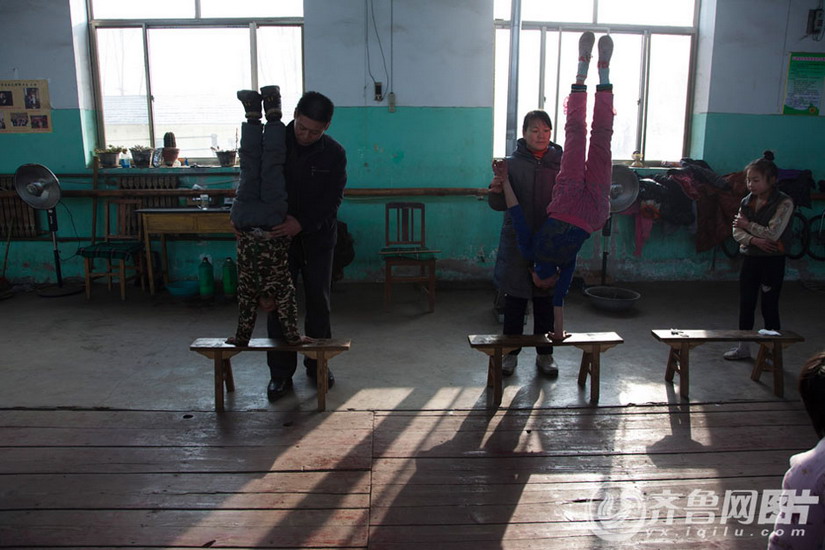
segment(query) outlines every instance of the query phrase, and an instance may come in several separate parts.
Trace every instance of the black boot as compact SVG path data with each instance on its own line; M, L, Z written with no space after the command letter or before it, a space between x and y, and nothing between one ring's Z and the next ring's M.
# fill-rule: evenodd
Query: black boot
M264 111L267 121L279 121L282 117L282 109L280 89L276 84L271 86L266 86L261 88L261 94L263 101Z
M261 95L256 91L252 90L241 90L237 92L237 96L244 106L246 118L251 121L260 120L262 117Z

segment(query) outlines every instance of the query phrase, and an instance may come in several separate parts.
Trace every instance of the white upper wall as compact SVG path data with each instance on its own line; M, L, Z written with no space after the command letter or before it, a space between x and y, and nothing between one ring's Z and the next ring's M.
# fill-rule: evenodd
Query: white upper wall
M493 107L493 0L410 0L389 2L385 0L306 0L304 6L305 32L305 71L306 89L328 93L338 106L386 106L386 101L374 102L373 79L384 83L385 94L389 92L388 74L392 76L392 87L400 106L466 107ZM367 49L367 30L369 34L369 53ZM391 5L394 24L391 30Z
M816 7L817 2L810 0L704 0L700 26L700 36L696 84L695 113L778 114L783 103L789 52L795 52L825 53L825 41L817 41L805 36L808 10Z
M79 107L78 87L71 22L72 18L69 0L0 0L0 76L1 80L45 79L49 81L49 93L52 109L70 109Z

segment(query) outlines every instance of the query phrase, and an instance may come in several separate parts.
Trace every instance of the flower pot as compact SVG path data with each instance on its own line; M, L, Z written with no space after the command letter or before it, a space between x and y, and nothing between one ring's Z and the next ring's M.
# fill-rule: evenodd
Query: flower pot
M101 152L97 154L100 164L102 168L114 168L118 167L120 152Z
M150 165L153 151L151 149L145 150L137 150L131 149L132 163L135 167L149 167Z
M179 148L175 147L164 147L162 152L162 156L164 165L169 166L173 166L175 162L178 158L179 152Z
M221 167L230 167L235 165L236 159L236 150L227 150L225 151L215 151Z

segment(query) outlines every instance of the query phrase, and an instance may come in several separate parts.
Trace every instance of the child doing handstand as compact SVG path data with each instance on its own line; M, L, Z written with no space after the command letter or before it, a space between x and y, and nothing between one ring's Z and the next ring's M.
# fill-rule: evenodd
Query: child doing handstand
M547 337L558 340L568 337L563 324L563 304L575 271L577 253L591 233L600 229L608 219L610 207L609 197L612 175L611 142L614 116L612 86L609 81L609 64L613 48L612 39L608 36L601 37L598 46L598 68L600 83L597 87L589 147L585 159L586 125L586 88L584 84L595 39L593 32L585 32L579 40L579 60L577 78L567 102L564 151L551 202L547 208L548 218L537 232L531 232L507 178L507 170L504 161L495 161L493 168L496 176L502 178L506 204L514 223L519 249L526 259L533 262L532 276L534 284L541 288L555 288L553 297L554 315L554 330Z
M240 155L241 164L239 185L230 213L230 218L237 234L239 318L235 336L228 338L225 343L242 346L248 344L256 321L258 305L266 312L276 310L287 343L296 344L312 340L300 335L297 326L297 305L294 286L288 266L288 252L291 238L287 236L276 237L271 230L285 220L287 209L287 195L283 167L286 156L285 127L281 120L281 100L279 86L266 86L259 92L252 90L241 90L237 94L245 108L247 122L242 124ZM268 123L261 125L262 102Z

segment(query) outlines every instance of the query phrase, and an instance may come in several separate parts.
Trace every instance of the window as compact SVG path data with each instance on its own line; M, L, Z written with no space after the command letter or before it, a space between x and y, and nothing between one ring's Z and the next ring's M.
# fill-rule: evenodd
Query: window
M118 0L93 0L90 26L97 59L97 79L102 115L99 128L102 143L129 147L136 145L162 146L165 132L174 132L181 157L214 160L213 148L230 149L237 147L243 111L236 97L237 90L258 88L271 84L280 85L284 114L291 115L303 91L302 31L303 4L301 0L235 0L230 3L220 0L143 0L137 3Z
M582 0L578 2L563 0L521 0L521 29L519 37L518 86L516 136L520 138L522 118L530 109L544 109L550 114L554 125L554 141L563 143L564 112L563 105L576 71L578 40L583 31L590 29L599 37L609 28L615 46L611 66L611 79L616 89L615 106L617 113L612 146L614 160L629 160L634 151L640 150L646 160L678 160L684 156L687 139L691 56L697 29L696 0ZM496 45L494 91L494 156L502 156L511 150L506 142L506 125L509 64L511 0L495 0L494 8ZM589 79L592 91L596 77L595 59L597 55L594 46L594 60L591 64Z

